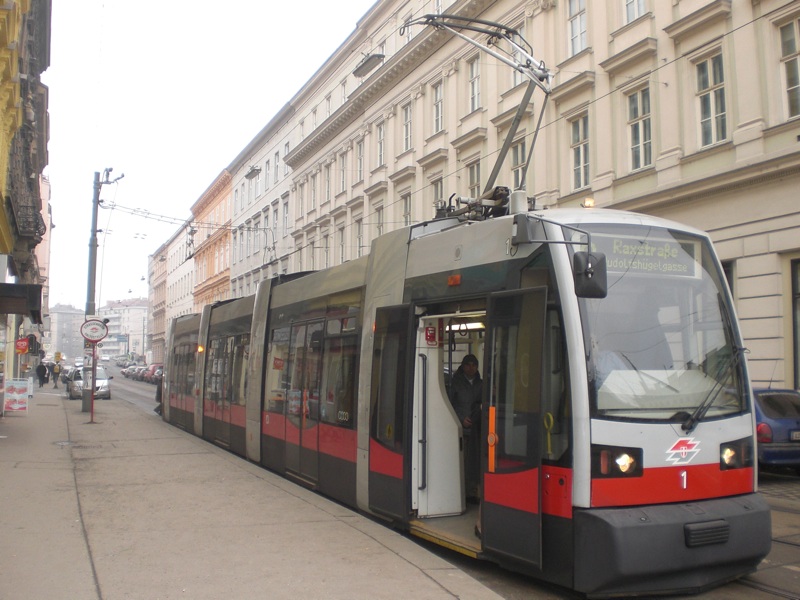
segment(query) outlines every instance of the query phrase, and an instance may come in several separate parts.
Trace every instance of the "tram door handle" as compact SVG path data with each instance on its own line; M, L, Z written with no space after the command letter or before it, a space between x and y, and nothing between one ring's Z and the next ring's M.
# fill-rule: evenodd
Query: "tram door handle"
M422 388L421 407L420 438L418 441L421 447L421 456L420 483L417 490L424 490L427 486L427 401L428 397L427 392L428 367L427 362L427 356L424 354L419 354L421 361L421 370Z

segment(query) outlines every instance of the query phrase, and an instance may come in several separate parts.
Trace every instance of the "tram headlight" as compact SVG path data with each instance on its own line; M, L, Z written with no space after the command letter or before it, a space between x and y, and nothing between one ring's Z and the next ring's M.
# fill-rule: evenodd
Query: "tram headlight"
M639 448L634 448L598 445L592 445L592 476L596 478L635 477L642 477L643 461L643 450Z
M754 454L753 449L753 442L751 436L730 442L720 444L720 470L726 470L752 467L754 463L753 458Z

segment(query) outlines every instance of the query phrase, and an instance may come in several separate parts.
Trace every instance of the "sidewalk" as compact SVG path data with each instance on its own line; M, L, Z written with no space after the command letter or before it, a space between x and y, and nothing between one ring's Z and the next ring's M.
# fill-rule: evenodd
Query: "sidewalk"
M94 424L81 409L81 400L68 401L50 387L36 391L28 414L7 414L0 424L0 597L5 600L56 599L159 599L340 598L491 599L500 597L461 571L392 530L169 425L121 399L95 401Z

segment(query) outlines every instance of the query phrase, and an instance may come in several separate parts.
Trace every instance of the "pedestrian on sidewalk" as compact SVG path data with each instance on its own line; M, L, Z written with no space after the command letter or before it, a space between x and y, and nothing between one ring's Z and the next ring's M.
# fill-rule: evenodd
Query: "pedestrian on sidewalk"
M60 377L61 371L61 366L57 361L52 368L52 375L54 382L53 389L58 389L58 381Z
M45 380L47 373L47 367L43 363L39 363L36 368L36 372L39 382L39 388L42 388L44 386Z

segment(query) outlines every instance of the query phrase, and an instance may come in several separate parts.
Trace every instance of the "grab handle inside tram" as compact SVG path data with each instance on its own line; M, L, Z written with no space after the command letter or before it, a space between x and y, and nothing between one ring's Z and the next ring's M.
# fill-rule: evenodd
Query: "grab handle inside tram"
M421 362L422 383L421 414L420 436L419 443L421 446L421 469L420 484L417 490L424 490L427 486L427 383L428 374L427 363L427 356L420 354Z

